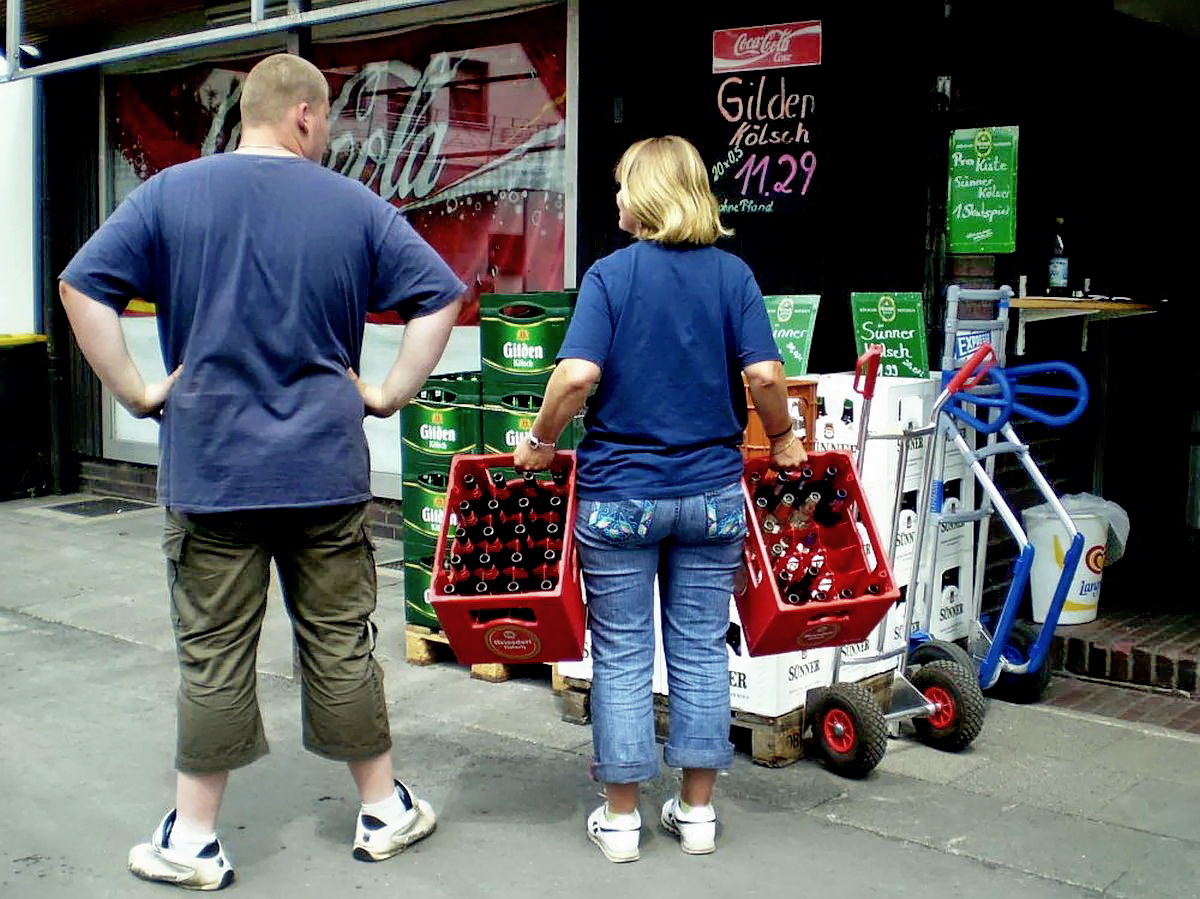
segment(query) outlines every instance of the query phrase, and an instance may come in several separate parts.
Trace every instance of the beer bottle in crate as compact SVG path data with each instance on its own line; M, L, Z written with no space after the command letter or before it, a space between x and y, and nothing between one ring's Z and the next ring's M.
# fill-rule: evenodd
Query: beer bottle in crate
M496 535L493 529L488 528L484 530L492 533L485 534L479 545L481 552L493 556L497 556L503 549L503 543L500 537Z
M484 500L484 491L482 486L474 474L468 472L463 474L461 481L460 490L464 500L473 501Z
M550 590L554 588L557 580L557 565L552 564L543 563L534 567L531 573L540 590Z
M481 593L489 592L500 577L500 571L490 556L485 558L486 554L482 554L479 558L479 567L472 572L476 580L476 592Z
M460 592L465 584L470 581L472 577L470 569L461 556L453 555L449 557L444 592L448 594L456 594Z
M849 492L843 488L833 490L828 502L823 502L818 505L815 516L818 523L829 528L836 525L842 520L843 513L849 498Z
M815 490L806 494L803 502L793 510L788 520L789 527L796 531L804 531L810 529L814 523L816 514L820 499L820 494Z
M541 552L552 550L561 555L563 543L559 525L552 522L545 524L542 536L529 540L529 547L532 551Z
M455 539L451 547L451 553L459 557L464 560L470 561L478 554L479 549L465 529L459 528L456 534Z
M491 485L491 494L494 499L501 503L510 498L512 494L512 491L508 481L503 472L497 469L491 471L490 475Z

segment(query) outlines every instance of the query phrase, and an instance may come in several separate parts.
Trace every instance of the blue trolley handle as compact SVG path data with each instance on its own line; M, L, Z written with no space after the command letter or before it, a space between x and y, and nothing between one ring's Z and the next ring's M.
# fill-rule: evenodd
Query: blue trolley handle
M1072 364L1061 362L1039 363L1013 367L1006 370L1005 375L1017 382L1014 389L1017 396L1032 396L1053 397L1076 400L1074 407L1065 413L1056 415L1018 401L1013 403L1013 412L1038 422L1054 427L1060 427L1072 424L1081 416L1087 406L1089 398L1089 388L1081 372ZM1020 378L1031 375L1054 374L1066 374L1074 383L1074 388L1046 387L1019 384Z
M1008 423L1013 410L1015 397L1012 383L1004 369L985 367L983 371L968 382L964 383L961 392L957 388L957 378L949 383L946 388L952 394L945 407L945 412L953 418L962 422L979 433L986 434L996 433ZM965 411L963 402L977 406L1001 410L993 421L985 421ZM977 386L985 375L991 382L990 386L998 390L1000 397L969 394L966 391Z

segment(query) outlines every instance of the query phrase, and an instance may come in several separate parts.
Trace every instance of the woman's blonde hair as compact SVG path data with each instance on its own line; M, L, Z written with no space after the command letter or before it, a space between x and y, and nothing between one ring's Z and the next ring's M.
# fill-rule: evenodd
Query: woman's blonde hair
M706 167L696 148L682 137L670 135L638 141L625 150L616 168L616 178L623 190L623 204L638 226L637 237L667 244L711 245L720 237L733 234L720 222L718 202L710 187Z

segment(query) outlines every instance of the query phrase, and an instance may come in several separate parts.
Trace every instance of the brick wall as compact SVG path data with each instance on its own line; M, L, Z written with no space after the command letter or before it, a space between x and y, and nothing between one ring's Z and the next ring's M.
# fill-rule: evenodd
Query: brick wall
M156 499L157 466L143 464L84 458L79 460L79 492L139 500L154 503ZM403 537L403 527L400 500L377 497L372 502L369 512L373 535L378 538L401 541Z
M79 461L79 492L152 502L156 502L156 490L157 468L151 465L84 458Z
M403 527L401 501L394 499L375 497L369 510L369 517L372 523L372 532L375 537L399 541L403 541Z

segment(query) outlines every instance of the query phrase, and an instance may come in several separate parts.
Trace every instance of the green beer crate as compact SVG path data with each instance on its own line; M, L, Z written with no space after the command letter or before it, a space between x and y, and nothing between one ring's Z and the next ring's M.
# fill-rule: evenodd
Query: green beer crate
M530 430L541 406L544 391L530 389L494 394L485 392L483 411L483 452L509 454ZM557 441L559 449L573 449L582 437L582 416L571 421Z
M406 556L430 557L434 555L436 547L436 539L430 537L423 532L405 525L403 535L403 548Z
M554 366L556 355L564 338L571 311L569 298L561 292L507 295L492 294L481 296L480 347L484 393L496 393L501 390L514 391L527 384L531 392L541 392Z
M433 551L419 557L407 555L407 547L404 568L405 619L407 623L438 629L442 627L429 601L429 589L432 581L434 560Z
M483 453L507 454L512 453L519 442L530 430L541 406L544 389L513 391L494 395L485 391L482 418Z
M480 377L478 373L431 378L413 400L401 410L401 473L407 479L424 472L448 472L451 459L457 453L478 453L481 436Z
M421 555L417 548L432 548L439 536L446 511L446 497L449 477L445 472L428 471L414 474L405 473L402 485L402 514L404 526L405 553L406 557Z

